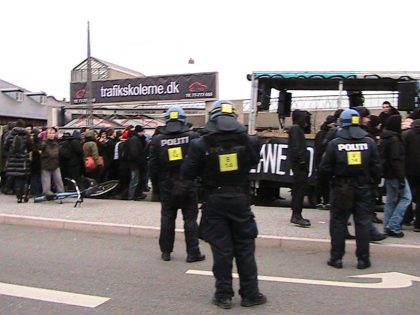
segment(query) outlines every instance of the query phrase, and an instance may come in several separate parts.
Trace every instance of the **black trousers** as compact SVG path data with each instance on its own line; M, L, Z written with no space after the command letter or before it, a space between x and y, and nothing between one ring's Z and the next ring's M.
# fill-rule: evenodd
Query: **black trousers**
M172 199L171 182L161 182L160 187L161 209L161 226L159 242L161 252L167 252L171 253L173 251L175 238L175 228L178 209L181 208L184 222L184 228L186 247L187 255L200 255L198 235L198 225L197 221L198 211L197 202L197 196L194 188L191 188L187 193L184 205L174 205Z
M257 274L257 266L255 258L255 239L258 233L257 226L252 212L249 205L249 197L244 193L214 193L206 196L200 226L200 234L202 238L210 243L213 255L213 273L216 279L216 288L215 297L232 297L234 293L232 286L232 275L233 259L235 258L240 284L239 294L243 297L251 298L259 293Z
M298 167L293 167L293 179L292 196L291 207L293 212L292 216L301 216L302 212L304 199L307 186L308 173L306 169L303 170Z
M336 259L341 259L345 253L345 241L347 233L347 222L350 215L353 214L356 236L356 256L360 259L365 259L369 258L369 244L370 236L369 229L371 221L371 215L370 208L372 201L371 195L372 191L368 186L361 186L357 187L352 187L354 195L354 199L352 207L349 209L343 209L340 197L335 191L333 186L331 190L331 201L330 224L331 248L331 258Z

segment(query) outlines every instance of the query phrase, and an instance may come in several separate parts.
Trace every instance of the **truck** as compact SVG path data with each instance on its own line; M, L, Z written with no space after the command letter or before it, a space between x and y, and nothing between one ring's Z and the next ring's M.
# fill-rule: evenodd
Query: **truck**
M293 102L293 93L300 93L297 91L336 91L336 106L331 111L341 108L345 109L350 107L363 106L365 101L364 93L391 92L396 95L399 111L409 112L419 107L420 77L420 72L393 71L385 72L325 71L327 72L288 71L284 72L254 72L246 76L251 83L251 100L248 119L248 133L256 133L262 140L261 158L259 164L252 170L250 175L253 185L253 194L256 200L272 200L276 198L280 187L291 187L293 183L293 176L287 158L287 128L285 124L286 118L290 116ZM279 91L277 110L279 125L278 130L259 130L256 117L261 112L266 111L270 108L271 94L272 89ZM314 167L314 158L315 154L314 145L315 133L307 133L306 138L310 159L307 196L310 207L314 207L316 203L315 189L316 181L316 171Z

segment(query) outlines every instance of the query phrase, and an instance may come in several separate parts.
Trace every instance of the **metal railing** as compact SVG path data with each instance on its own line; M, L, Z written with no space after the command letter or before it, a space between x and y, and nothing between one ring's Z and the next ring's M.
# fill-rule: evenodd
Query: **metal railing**
M339 94L333 95L329 94L327 95L293 95L291 109L314 110L334 110L340 108L344 109L349 107L349 103L347 95L342 95L341 102L341 106L338 105ZM396 106L398 102L398 92L381 92L372 93L364 92L364 106L374 109L377 108L381 108L381 106L384 101L388 101ZM278 97L274 97L270 99L269 112L276 112L278 107ZM250 100L243 100L244 112L249 112L251 104Z

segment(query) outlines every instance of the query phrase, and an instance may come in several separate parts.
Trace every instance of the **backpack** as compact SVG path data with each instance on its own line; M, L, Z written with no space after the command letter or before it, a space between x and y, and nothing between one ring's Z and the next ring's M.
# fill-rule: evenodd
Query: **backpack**
M71 159L72 155L72 148L71 144L69 140L64 140L59 142L59 155L60 159L64 160L68 160Z
M13 139L9 150L9 154L11 155L15 155L26 154L25 141L22 135L15 135Z

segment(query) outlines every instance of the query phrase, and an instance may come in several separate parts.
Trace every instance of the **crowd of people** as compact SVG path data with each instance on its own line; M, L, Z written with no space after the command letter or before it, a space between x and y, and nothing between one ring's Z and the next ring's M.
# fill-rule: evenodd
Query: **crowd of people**
M343 111L337 111L334 116L328 116L316 136L315 146L318 181L319 188L318 193L319 207L331 209L330 216L331 256L327 264L336 268L343 268L342 259L345 252L344 247L345 239L349 238L347 225L350 215L354 216L356 234L355 238L357 246L356 255L358 259L358 269L370 268L369 249L369 242L382 240L387 237L403 238L402 225L413 225L413 231L420 232L420 208L419 204L420 172L420 109L416 109L403 120L399 112L386 100L379 116L371 115L367 107L359 106ZM382 193L387 193L384 209L383 232L378 231L373 222L382 223L374 213L376 205L382 203ZM382 177L385 181L384 188L378 188Z
M147 195L143 193L149 190L147 172L147 153L149 141L142 126L130 126L121 131L117 131L112 128L102 129L98 132L88 128L82 128L71 133L64 132L60 138L58 127L37 128L27 124L21 119L8 124L7 129L3 132L1 140L2 150L1 189L4 194L16 194L17 202L28 202L29 198L41 195L49 195L69 189L74 189L65 179L70 178L75 180L82 189L84 185L85 176L99 182L114 180L119 180L118 190L113 197L128 200L143 200ZM87 158L92 160L93 166L87 163Z

